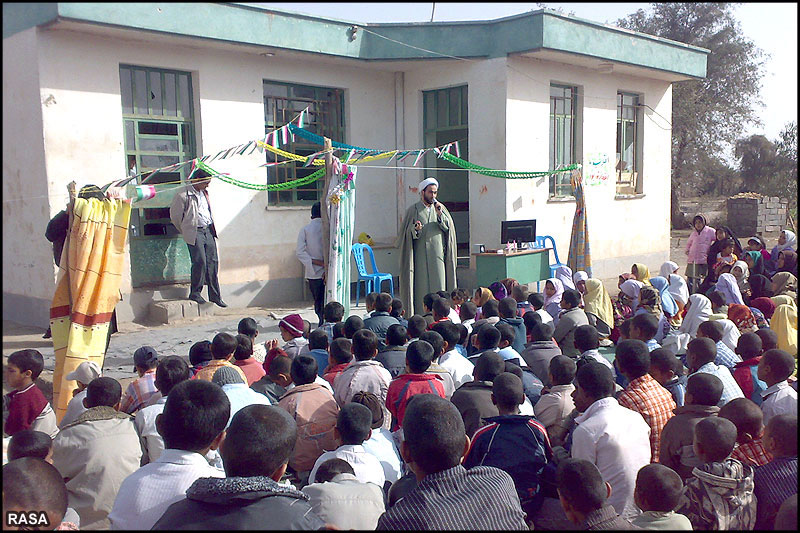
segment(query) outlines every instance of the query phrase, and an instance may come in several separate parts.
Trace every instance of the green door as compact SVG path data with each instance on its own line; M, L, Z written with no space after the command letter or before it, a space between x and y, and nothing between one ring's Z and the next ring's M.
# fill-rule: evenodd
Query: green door
M177 190L186 179L190 170L188 164L174 171L151 173L150 171L195 158L195 151L191 75L185 72L121 65L120 72L127 168L131 174L138 174L136 184L145 183L156 187L156 198L137 203L132 211L130 233L132 287L148 287L190 282L191 264L187 246L169 219L169 206Z

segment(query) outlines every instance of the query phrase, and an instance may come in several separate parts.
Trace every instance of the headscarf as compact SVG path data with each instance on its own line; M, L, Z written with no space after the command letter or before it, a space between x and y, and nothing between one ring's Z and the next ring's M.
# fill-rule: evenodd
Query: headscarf
M774 286L773 292L773 296L786 295L796 299L797 285L797 278L792 274L788 272L778 272L772 278L772 282Z
M787 249L796 250L797 238L794 232L787 230L783 230L782 233L785 237L786 243L782 245L778 244L773 249L773 253L779 253L779 252ZM774 259L777 261L777 255Z
M776 261L776 265L781 256L783 256L784 262L783 267L779 268L777 272L787 272L791 273L796 276L797 274L797 253L793 251L789 250L784 250L779 253L779 257Z
M798 353L797 309L793 306L784 304L777 307L770 324L770 328L775 331L778 337L778 349L785 351L796 358Z
M783 294L783 295L774 296L770 299L778 306L785 304L797 307L796 299L788 295Z
M631 279L635 279L632 275L632 274L626 272L619 275L618 280L618 288L621 288L621 285L626 281Z
M755 332L758 328L755 318L749 307L738 304L730 304L728 311L728 319L735 324L741 334L751 332Z
M756 323L758 329L768 329L769 325L768 321L762 312L758 309L754 307L748 307L752 313Z
M688 310L679 329L680 332L689 334L692 338L696 337L697 329L701 323L707 321L712 311L711 301L705 296L699 293L695 293L690 296L688 304Z
M732 239L734 243L734 248L733 252L738 255L742 254L744 249L742 247L740 242L738 238L729 226L722 226L721 227L726 233L728 238Z
M632 276L634 267L638 273L633 277L645 285L650 285L649 277L651 277L649 269L646 265L639 263L634 263L631 270Z
M657 277L650 278L651 286L657 290L660 296L661 306L664 312L671 317L675 316L678 312L678 307L676 302L670 293L668 281L664 277L656 276Z
M640 288L639 303L638 308L647 310L652 313L657 317L660 318L663 313L659 292L654 286L644 286Z
M575 289L575 286L573 282L573 274L571 269L567 266L562 265L556 269L555 273L555 277L559 279L562 283L565 289Z
M612 301L601 280L594 278L590 278L586 280L586 292L584 296L585 312L594 314L599 320L612 327L614 323L613 306Z
M552 303L560 304L564 291L564 287L560 279L556 278L550 278L545 282L551 282L555 289L555 293L551 296L547 296L545 291L545 300L543 306L545 308Z
M750 257L753 262L752 273L753 274L763 275L765 270L764 261L762 254L758 251L748 251L745 255Z
M511 295L514 287L519 285L519 283L516 279L512 278L505 278L499 282L505 287L507 296Z
M577 283L580 281L585 281L589 279L589 278L588 274L584 271L578 271L573 274L573 281L577 288Z
M500 282L496 281L489 286L489 290L492 292L494 299L499 300L506 298L508 294L507 294L505 286Z
M476 291L478 294L478 301L475 301L477 307L482 307L487 301L495 299L491 291L487 288L483 287L479 287ZM473 299L474 302L474 296Z
M731 273L735 278L740 291L745 291L749 289L748 276L749 278L749 269L745 261L740 260L735 262L732 268ZM743 272L739 275L735 275L734 271L737 267Z
M771 281L766 276L757 274L751 274L749 281L751 292L751 298L753 299L763 297L769 297L773 296L771 285Z
M730 319L721 319L717 321L723 326L723 336L721 340L731 351L735 351L741 333L735 324Z
M765 297L759 297L751 300L751 306L761 311L767 320L771 319L777 306L775 302L771 298Z
M632 279L627 279L620 287L620 292L629 298L632 302L632 308L636 308L639 302L640 292L644 284L638 280Z
M719 276L716 285L716 290L722 293L725 298L726 305L729 305L733 303L744 304L736 279L731 273L724 273Z

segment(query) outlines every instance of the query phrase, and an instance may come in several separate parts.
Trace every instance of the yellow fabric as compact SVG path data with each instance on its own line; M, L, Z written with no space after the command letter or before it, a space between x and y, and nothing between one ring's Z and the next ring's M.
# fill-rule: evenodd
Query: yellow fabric
M73 220L65 244L56 288L51 306L51 329L56 361L53 379L53 405L58 421L62 419L76 383L64 378L85 360L95 361L102 369L111 314L118 302L131 209L130 204L120 200L79 199L75 200Z
M603 322L613 328L614 323L613 306L610 296L601 281L595 278L590 278L585 281L586 289L584 296L585 311L594 314Z
M771 298L777 307L778 306L785 304L792 306L796 308L797 306L796 302L791 296L787 295L778 295Z
M784 304L778 306L770 321L770 329L776 332L778 339L778 349L785 351L791 355L797 357L798 351L797 308L791 305Z
M646 285L651 285L650 280L651 275L649 269L645 264L636 263L632 266L635 267L637 272L636 279ZM633 268L631 273L633 275Z
M773 289L773 293L775 296L786 295L796 299L797 293L797 278L792 274L788 272L778 272L772 277Z

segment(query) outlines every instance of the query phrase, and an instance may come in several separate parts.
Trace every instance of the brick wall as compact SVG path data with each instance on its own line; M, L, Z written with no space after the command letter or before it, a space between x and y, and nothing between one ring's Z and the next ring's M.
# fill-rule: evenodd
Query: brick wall
M786 223L787 216L788 200L784 198L764 196L760 197L732 197L727 200L727 217L728 225L737 235L753 235L768 232L774 232L780 230Z

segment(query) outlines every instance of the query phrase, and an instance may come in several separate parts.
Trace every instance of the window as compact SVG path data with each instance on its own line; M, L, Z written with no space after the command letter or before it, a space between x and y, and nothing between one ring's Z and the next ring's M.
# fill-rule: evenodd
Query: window
M616 172L616 191L618 195L641 193L640 175L641 169L641 140L640 127L641 123L640 116L641 109L639 94L617 93L617 100Z
M550 118L549 141L549 169L553 170L576 163L578 150L576 146L577 102L577 87L550 84ZM572 188L570 182L570 172L550 175L549 188L549 196L554 197L563 197L572 196Z
M279 128L293 119L305 108L309 107L307 118L304 123L304 129L338 142L345 142L344 101L344 91L339 89L290 84L264 80L263 87L266 132ZM316 181L287 191L268 191L268 201L270 205L286 206L297 205L310 205L321 199L323 180ZM316 166L303 167L302 161L267 167L267 183L273 184L287 182L307 176L318 170ZM283 150L302 155L309 155L321 150L322 146L308 142L298 136L286 146L280 146ZM284 161L284 159L266 150L267 162Z
M423 91L423 119L424 147L440 146L451 142L458 141L460 157L469 160L468 131L468 85L427 91ZM434 152L427 152L423 159L425 167L437 169L425 171L424 175L435 177L440 183L438 199L446 206L452 217L456 228L457 246L457 254L459 265L469 263L469 172L458 167L439 157Z

